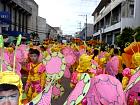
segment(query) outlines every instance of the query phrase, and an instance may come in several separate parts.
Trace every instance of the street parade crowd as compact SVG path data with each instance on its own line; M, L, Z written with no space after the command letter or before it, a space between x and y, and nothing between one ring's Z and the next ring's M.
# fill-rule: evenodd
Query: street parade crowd
M119 48L112 45L108 46L105 44L93 40L86 42L79 39L75 39L68 43L62 43L52 40L44 40L43 44L37 43L33 43L32 41L28 44L23 41L20 34L15 44L10 44L8 45L4 44L4 40L2 36L0 36L0 73L0 105L51 105L51 98L56 99L60 98L64 94L66 90L61 86L61 78L65 77L70 80L69 86L73 89L63 105L139 105L140 103L140 47L140 42L136 40L128 45L124 48ZM56 105L60 105L59 103Z

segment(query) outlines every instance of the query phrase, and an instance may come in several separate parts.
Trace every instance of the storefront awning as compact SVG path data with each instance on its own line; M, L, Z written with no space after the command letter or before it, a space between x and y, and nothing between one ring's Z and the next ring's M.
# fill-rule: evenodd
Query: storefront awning
M5 31L1 33L9 36L15 36L16 37L21 34L23 36L29 38L31 36L27 33L16 31Z

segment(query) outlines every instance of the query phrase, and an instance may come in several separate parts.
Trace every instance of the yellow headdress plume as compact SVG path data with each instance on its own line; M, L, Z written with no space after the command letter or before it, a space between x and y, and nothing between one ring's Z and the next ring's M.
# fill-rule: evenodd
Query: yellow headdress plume
M10 71L6 70L8 71L3 71L2 68L4 57L4 50L3 37L4 36L0 35L0 47L2 50L1 56L0 69L0 85L3 84L9 84L17 86L19 90L20 96L19 95L18 105L21 105L22 97L22 82L20 77L15 71L15 60L16 62L15 58L16 60L15 54L16 56L16 50L18 45L20 44L21 40L21 35L19 35L16 46L14 56L13 67L13 71Z
M77 67L76 71L81 72L85 72L90 69L91 69L92 65L91 61L93 56L90 56L86 54L84 54L80 56L78 68Z

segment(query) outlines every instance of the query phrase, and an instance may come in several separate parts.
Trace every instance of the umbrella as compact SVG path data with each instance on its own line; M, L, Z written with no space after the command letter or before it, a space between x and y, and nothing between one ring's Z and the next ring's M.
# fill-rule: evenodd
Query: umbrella
M126 105L125 99L121 83L114 77L106 74L101 74L97 76L95 76L95 77L91 79L91 86L89 91L86 97L87 97L88 105Z

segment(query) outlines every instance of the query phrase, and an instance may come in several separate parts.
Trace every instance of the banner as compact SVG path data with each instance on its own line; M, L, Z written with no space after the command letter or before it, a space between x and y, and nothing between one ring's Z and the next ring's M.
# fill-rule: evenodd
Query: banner
M10 12L4 11L0 11L0 24L10 24L11 22Z

